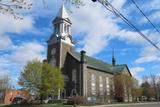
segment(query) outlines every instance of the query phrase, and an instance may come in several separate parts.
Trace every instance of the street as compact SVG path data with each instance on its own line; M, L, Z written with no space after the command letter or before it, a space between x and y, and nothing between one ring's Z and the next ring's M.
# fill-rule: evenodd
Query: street
M160 107L160 103L156 103L158 102L154 103L140 103L126 104L116 104L104 105L90 106L88 106L88 107ZM80 106L81 107L87 107L87 106Z
M160 103L143 103L141 104L120 104L108 105L102 107L160 107Z

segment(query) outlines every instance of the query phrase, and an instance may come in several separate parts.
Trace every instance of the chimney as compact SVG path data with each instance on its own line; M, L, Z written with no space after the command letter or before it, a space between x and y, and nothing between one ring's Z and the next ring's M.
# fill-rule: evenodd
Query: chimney
M85 57L86 51L82 50L80 51L81 55L81 63L87 62L86 61Z

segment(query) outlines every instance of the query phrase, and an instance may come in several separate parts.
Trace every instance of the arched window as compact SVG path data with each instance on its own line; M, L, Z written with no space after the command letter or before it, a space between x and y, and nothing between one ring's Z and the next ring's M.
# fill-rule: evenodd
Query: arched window
M110 88L109 81L109 77L106 77L106 89L107 95L110 95Z
M96 78L94 74L92 74L91 77L91 93L92 95L96 95Z
M100 95L103 95L103 83L102 76L99 76L99 87Z
M55 33L59 33L60 29L60 24L56 23L58 24L55 24Z
M72 81L75 83L77 83L77 79L75 78L77 78L77 74L76 69L73 69L72 72Z
M67 32L69 35L70 31L69 33L70 29L70 25L68 25L67 28Z
M52 58L50 62L53 66L56 66L56 59L53 55Z
M67 23L66 25L65 23L64 28L65 33L67 33Z

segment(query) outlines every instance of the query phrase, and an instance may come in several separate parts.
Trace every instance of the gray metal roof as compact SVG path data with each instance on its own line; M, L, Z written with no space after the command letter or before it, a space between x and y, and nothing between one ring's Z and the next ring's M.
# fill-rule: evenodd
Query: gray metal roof
M126 64L121 65L117 65L113 66L112 65L102 61L94 58L92 57L86 56L87 67L89 67L99 70L110 73L114 74L112 73L119 73L123 71L123 70L126 66ZM80 53L73 51L70 53L69 54L71 55L76 59L79 61L80 61Z

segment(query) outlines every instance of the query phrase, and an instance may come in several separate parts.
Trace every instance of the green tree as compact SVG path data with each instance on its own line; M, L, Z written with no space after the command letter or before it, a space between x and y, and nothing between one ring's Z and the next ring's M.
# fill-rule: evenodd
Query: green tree
M19 82L18 83L32 95L34 95L41 98L42 100L46 95L50 95L52 94L57 95L59 89L63 89L64 83L64 81L61 73L59 69L56 68L51 66L51 65L47 63L43 63L37 60L33 60L33 61L28 62L24 69L21 73L19 78Z
M46 63L44 63L42 69L41 84L41 86L40 91L41 95L45 96L50 94L57 95L58 95L58 91L59 89L63 89L64 84L64 80L59 69L57 68L53 68L50 64Z
M131 92L133 87L133 80L131 76L126 74L115 74L114 77L115 93L115 99L117 99L119 101L124 101L125 100L125 96L127 96L127 100L130 101Z

